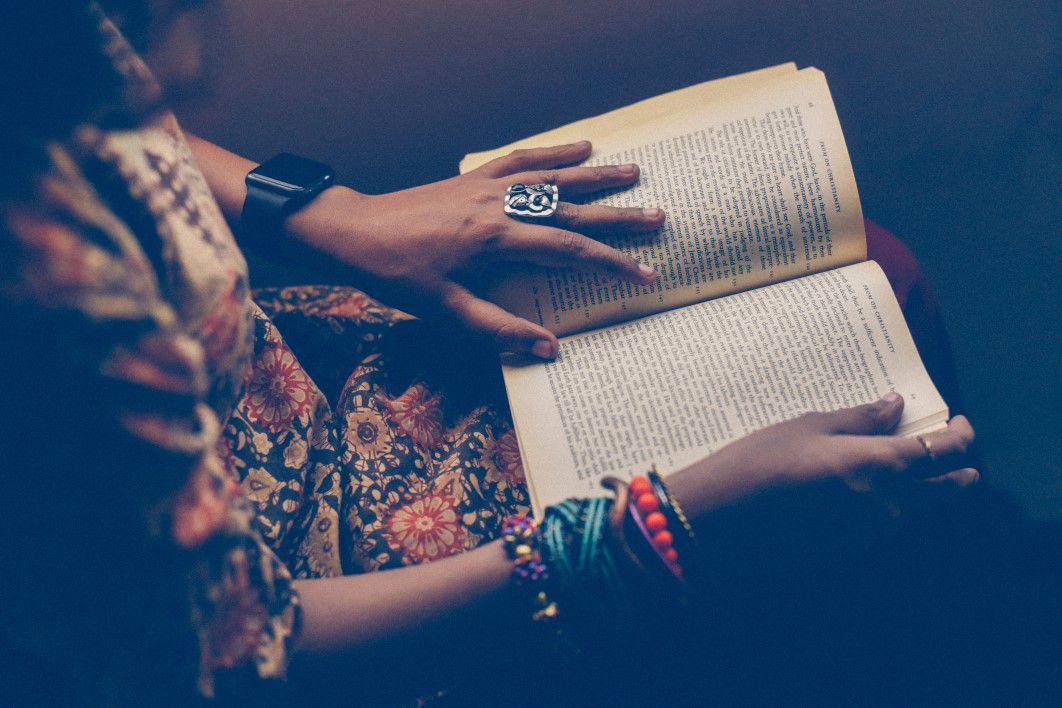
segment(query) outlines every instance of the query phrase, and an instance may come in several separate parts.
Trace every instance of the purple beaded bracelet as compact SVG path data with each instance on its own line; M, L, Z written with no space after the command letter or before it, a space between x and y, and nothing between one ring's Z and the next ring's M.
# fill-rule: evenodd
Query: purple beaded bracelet
M532 518L522 515L507 518L503 527L503 541L507 555L514 563L510 578L512 583L517 587L530 590L533 597L535 609L532 616L535 621L551 621L559 615L556 603L550 601L545 592L537 588L549 579L549 571L538 550L540 537L537 524Z

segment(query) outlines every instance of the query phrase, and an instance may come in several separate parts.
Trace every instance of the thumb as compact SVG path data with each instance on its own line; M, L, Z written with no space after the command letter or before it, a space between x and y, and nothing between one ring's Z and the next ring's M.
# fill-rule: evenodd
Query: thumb
M553 359L557 356L558 346L556 337L546 329L527 320L516 316L496 305L478 297L462 286L451 282L443 289L442 298L443 306L471 330L491 337L501 353L530 354L543 359Z
M824 421L829 432L860 435L884 434L894 429L899 422L904 406L903 398L897 392L889 392L875 402L826 413Z

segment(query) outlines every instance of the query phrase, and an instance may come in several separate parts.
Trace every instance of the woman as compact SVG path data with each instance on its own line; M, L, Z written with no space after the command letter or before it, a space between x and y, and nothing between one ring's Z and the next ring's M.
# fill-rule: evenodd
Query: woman
M579 500L545 515L561 540L551 545L530 521L519 456L491 357L453 333L455 323L499 349L551 359L558 353L554 335L472 294L461 277L502 260L595 267L643 284L655 274L586 234L657 229L666 217L658 210L565 205L545 224L510 219L501 208L506 186L516 182L557 184L565 196L629 186L638 180L637 165L579 168L592 149L585 143L514 153L459 178L373 197L333 185L289 216L275 239L247 231L242 245L324 261L389 304L344 287L287 288L249 293L244 260L225 222L239 223L254 163L181 131L163 99L198 76L190 3L109 3L131 36L145 38L164 90L98 6L59 1L16 10L3 64L13 103L2 138L11 165L3 181L3 295L7 410L18 414L4 430L6 538L24 540L4 555L13 600L3 603L9 652L16 643L25 681L37 692L92 702L132 702L147 694L251 697L284 677L292 655L311 665L325 657L391 645L422 656L447 632L482 638L505 626L521 638L536 617L569 630L599 620L588 597L606 585L620 603L676 578L677 561L648 569L656 551L621 534L639 522L619 505ZM760 431L667 478L665 487L617 485L619 498L650 496L642 523L662 504L668 532L684 538L674 507L682 506L695 525L716 510L769 489L839 479L858 490L976 481L977 473L958 462L974 434L961 415L923 442L890 436L904 403L892 394L858 408L810 415ZM882 260L903 302L926 294L915 264L892 237L871 225L870 250ZM595 549L580 570L565 574L558 567L588 543ZM429 681L407 685L413 696L451 684ZM542 563L553 580L520 583ZM622 582L603 581L608 564L616 565ZM439 339L424 351L430 325Z

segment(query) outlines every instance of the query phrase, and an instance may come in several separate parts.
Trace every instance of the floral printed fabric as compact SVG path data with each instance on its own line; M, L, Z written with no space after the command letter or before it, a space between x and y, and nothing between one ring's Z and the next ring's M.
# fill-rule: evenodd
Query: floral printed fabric
M240 693L241 681L284 677L290 643L298 631L299 605L291 580L372 571L440 559L494 538L507 514L529 511L519 455L504 401L496 358L380 304L350 287L304 287L262 291L251 301L245 263L172 114L145 122L82 125L68 140L48 145L49 166L24 202L0 204L0 313L11 341L0 353L25 424L1 427L0 446L44 475L7 475L4 490L11 498L38 497L51 503L17 507L19 531L50 545L47 557L37 546L20 569L27 587L93 587L96 595L123 600L113 614L78 614L86 627L75 633L68 615L50 605L15 614L37 626L7 625L17 636L69 642L41 647L40 657L63 657L65 675L86 683L85 691L110 691L136 677L149 694L168 682L206 695ZM148 71L109 21L97 13L101 45L129 86L124 101L146 104L159 94ZM92 578L78 573L57 585L57 568L78 568L92 561ZM32 575L34 558L61 558ZM23 603L30 608L47 596L31 591ZM131 576L114 573L138 558ZM75 493L66 479L80 480Z
M257 291L256 344L248 390L222 432L223 455L239 477L257 512L255 526L299 577L329 576L390 568L438 559L469 549L496 537L507 514L528 512L529 504L516 440L501 397L496 366L491 358L471 354L460 340L422 333L422 324L348 287L304 287ZM312 362L318 376L335 387L332 406L301 362ZM278 325L290 336L282 339Z
M125 560L115 547L91 547L91 538L106 538L101 518L145 518L106 543L131 543L136 533L152 537L162 557L175 558L174 576L151 577L156 568L140 570L135 579L145 585L116 588L116 592L149 594L187 587L178 615L121 618L155 628L152 637L171 635L175 652L188 632L197 638L199 656L128 656L137 676L154 665L190 663L189 682L205 695L213 694L217 675L231 669L269 679L285 674L289 644L298 627L298 605L287 568L253 526L256 516L235 473L216 452L222 421L228 418L248 383L255 330L244 262L171 116L141 128L108 132L83 125L67 144L50 146L51 170L40 177L33 202L4 205L2 241L5 269L0 296L0 312L15 343L4 355L5 370L16 371L38 391L55 389L56 400L23 397L27 425L5 430L4 448L37 445L38 456L53 460L48 471L58 480L73 473L93 486L88 519L68 530L71 519L56 517L49 538L85 538L94 557ZM100 579L77 578L78 583L102 582L113 569L103 565ZM96 415L77 415L86 405L98 408ZM136 499L140 510L122 507ZM59 494L87 494L65 489Z

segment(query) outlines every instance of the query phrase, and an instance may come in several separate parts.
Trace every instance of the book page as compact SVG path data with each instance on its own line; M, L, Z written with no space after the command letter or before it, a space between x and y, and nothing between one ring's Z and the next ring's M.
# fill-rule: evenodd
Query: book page
M652 285L633 285L605 273L554 268L535 268L496 273L499 280L488 291L492 299L513 312L564 335L863 260L866 246L861 207L848 153L824 76L816 69L806 69L759 81L736 97L729 92L694 109L598 140L588 164L637 162L642 167L641 180L634 188L599 197L595 202L617 206L661 206L669 215L664 227L654 233L604 239L611 244L656 268L660 276Z
M728 93L735 94L748 89L760 82L796 72L796 64L792 62L732 76L712 80L657 96L590 118L585 119L523 139L497 149L466 155L459 168L462 174L518 149L550 146L586 140L594 142L607 137L673 114L679 113Z
M569 497L601 494L599 479L608 473L627 478L657 462L664 471L676 470L753 431L809 411L826 411L873 401L892 389L902 394L907 402L897 434L912 434L938 428L948 420L947 408L925 371L886 277L876 263L865 262L563 338L556 362L504 367L504 376L528 481L536 510Z

